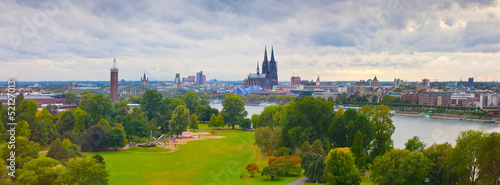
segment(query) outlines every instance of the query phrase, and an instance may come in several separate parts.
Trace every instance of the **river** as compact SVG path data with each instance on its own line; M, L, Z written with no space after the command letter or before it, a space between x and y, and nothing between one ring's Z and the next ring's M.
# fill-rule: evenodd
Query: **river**
M404 143L413 136L417 136L429 146L435 143L442 144L440 143L448 142L453 145L457 144L455 140L461 131L471 129L478 130L482 130L486 132L500 132L500 124L485 123L476 121L471 121L453 120L432 118L397 116L392 117L393 123L396 128L392 138L393 139L395 148L405 148ZM250 118L254 114L259 114L264 110L265 106L244 106L248 113L247 117ZM211 107L222 110L222 104L211 104Z

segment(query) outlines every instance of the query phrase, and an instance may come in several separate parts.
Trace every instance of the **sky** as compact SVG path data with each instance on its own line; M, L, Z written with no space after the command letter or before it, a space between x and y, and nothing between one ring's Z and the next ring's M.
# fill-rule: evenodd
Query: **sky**
M207 79L230 80L242 80L250 73L256 73L257 63L262 64L266 46L269 55L273 46L278 68L278 81L289 81L292 76L299 76L304 80L316 79L319 75L322 81L352 81L372 79L375 75L381 81L392 81L396 78L412 81L419 81L423 78L440 81L452 81L474 77L476 81L500 81L500 0L424 0L410 1L388 0L361 0L357 1L303 0L170 0L166 1L150 0L92 0L84 1L62 0L2 0L0 4L0 81L12 79L23 81L107 81L110 77L110 69L115 57L119 71L119 79L139 81L145 72L152 81L173 81L177 72L183 77L203 71Z

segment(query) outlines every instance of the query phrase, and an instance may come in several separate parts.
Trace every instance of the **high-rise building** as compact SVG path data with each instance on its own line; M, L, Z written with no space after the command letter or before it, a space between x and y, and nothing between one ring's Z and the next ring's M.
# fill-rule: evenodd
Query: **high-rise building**
M110 69L110 99L112 103L115 103L117 101L118 95L118 69L116 66L116 59L114 59L113 64L113 68Z
M291 85L300 85L301 83L301 79L302 78L298 77L293 76L292 78L291 76Z
M467 85L472 86L474 85L474 77L470 77L469 79L468 77L468 82L469 84Z
M124 86L125 84L125 80L123 79L121 79L121 86Z
M422 79L421 87L422 89L426 89L430 88L430 79Z
M199 85L205 85L206 83L206 77L203 73L203 71L199 71L201 72L196 73L196 81L195 83Z
M177 88L180 88L181 86L180 74L178 73L177 72L174 80L175 85L176 83Z

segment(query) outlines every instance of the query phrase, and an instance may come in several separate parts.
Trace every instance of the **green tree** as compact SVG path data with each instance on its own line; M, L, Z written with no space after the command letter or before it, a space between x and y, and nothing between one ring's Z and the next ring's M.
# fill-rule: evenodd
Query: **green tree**
M253 124L253 128L256 128L256 123L257 123L259 118L259 114L253 114L251 117L251 123Z
M65 104L77 104L79 103L78 98L76 93L69 92L65 94Z
M400 87L398 87L396 88L391 92L402 92L402 88Z
M114 148L115 150L115 151L119 148L120 148L124 147L127 142L125 131L116 127L114 127L110 129L108 135L109 142L108 143L109 146Z
M48 152L46 156L61 161L66 161L70 158L83 156L79 148L76 144L71 143L70 139L65 139L61 142L62 141L58 138L51 143L51 147Z
M65 168L60 161L54 159L49 157L43 157L34 159L26 163L23 168L18 171L16 183L23 184L49 185L53 184L57 177L61 175L65 172Z
M43 109L37 112L35 122L32 124L31 129L32 127L31 134L31 140L32 140L39 143L44 146L49 143L50 138L49 135L55 135L56 131L56 127L54 123L53 124L53 119L51 114L47 109L43 108Z
M81 184L107 184L109 175L106 169L105 165L98 162L94 159L89 157L78 157L67 160L69 161L66 164L66 171L62 175L57 177L57 183L66 184L76 184L74 183Z
M212 127L212 129L216 127L217 127L217 116L214 114L212 114L208 123L208 127Z
M326 158L326 166L323 173L324 178L327 184L332 184L330 185L339 184L360 184L361 180L360 173L356 167L354 159L348 148L338 148L331 150L328 154Z
M265 107L254 123L254 128L268 126L272 127L275 126L281 126L279 125L280 117L280 113L283 109L284 106L278 105L272 105Z
M10 178L11 177L6 174L10 172L10 171L5 164L5 161L4 160L0 160L0 184L12 184L12 182Z
M450 154L453 148L448 142L441 144L433 144L428 148L424 149L423 153L427 158L431 160L432 164L433 164L430 171L428 175L429 182L428 184L438 185L445 184L456 184L456 177L453 172L454 168L453 164L449 162L450 160Z
M480 145L478 149L478 163L480 167L480 170L478 175L478 179L480 179L481 184L493 184L497 185L500 184L500 133L494 132L484 136L483 140Z
M43 108L45 108L49 111L51 115L56 116L54 115L58 115L58 113L59 113L57 109L58 109L58 106L51 104L52 105L48 105Z
M4 146L0 151L2 159L7 162L6 164L10 166L12 160L6 160L10 158L11 158L10 152L14 152L15 154L15 165L16 169L21 169L25 162L26 162L32 159L38 158L39 146L39 144L32 141L30 141L26 138L21 136L15 138L15 148L11 147L10 149L8 144Z
M183 103L184 101L188 110L189 108L190 113L195 113L195 109L200 105L200 98L198 94L194 92L190 91L186 93L182 96Z
M322 145L321 140L318 139L314 141L312 146L311 148L311 152L318 154L325 157L326 153Z
M261 176L270 176L272 181L273 179L274 181L274 177L281 173L284 173L282 168L281 170L280 167L275 165L271 165L269 166L264 167L261 173Z
M308 141L304 141L303 145L302 143L300 150L301 148L301 153L305 154L306 153L311 151L311 146Z
M96 125L105 127L106 129L110 129L111 127L110 123L105 119L103 118L101 118L97 123Z
M162 93L157 91L158 90L147 90L146 92L142 94L142 99L140 102L140 106L146 116L148 121L152 120L155 117L159 116L160 113L161 101L163 97Z
M91 117L88 113L83 110L79 108L73 109L75 120L74 130L76 131L83 132L83 131L91 126Z
M15 110L19 112L16 114L16 118L17 122L21 121L25 121L29 123L30 124L34 123L34 122L36 118L36 113L38 110L38 103L34 100L23 100L20 104L18 109Z
M414 137L410 139L405 143L405 147L407 150L414 151L414 150L423 151L425 148L426 144L420 140L418 136L414 136Z
M235 94L230 94L228 95L227 95L222 103L223 108L221 112L221 113L224 118L225 123L226 123L234 129L234 125L239 125L243 119L248 113L244 108L245 104L242 98L238 96Z
M257 145L261 150L261 152L264 156L265 153L271 154L272 152L272 147L273 133L271 129L272 128L265 126L267 127L261 127L256 129L254 135L255 139L255 143L253 144Z
M358 131L355 136L355 137L352 147L351 145L351 150L355 159L355 163L361 174L362 172L362 175L365 171L366 167L366 159L363 146L363 133L362 135L361 131Z
M392 115L388 106L383 105L379 105L374 108L371 118L374 128L374 140L372 152L370 153L373 159L377 156L382 155L393 147L393 142L391 137L395 130L395 126L392 123Z
M22 120L24 121L19 121L15 127L16 133L15 131L15 136L17 137L21 137L30 138L31 134L31 130L29 125L26 121Z
M169 124L169 129L172 135L176 135L179 136L182 132L186 131L189 123L190 115L189 113L189 109L186 109L184 106L180 105L174 110L173 114L172 112L172 117Z
M485 132L473 130L468 130L466 131L462 131L456 140L456 146L451 154L453 163L457 164L454 170L457 173L460 184L475 184L479 170L478 149L482 142L482 138Z
M427 176L432 165L430 160L426 157L419 151L412 151L406 150L394 149L389 151L383 155L376 157L372 165L371 170L370 179L374 182L378 184L393 184L397 185L410 184L408 185L417 184L422 184Z
M97 154L91 157L94 159L98 162L104 165L105 165L104 158L99 154Z
M224 128L226 124L225 125L224 118L222 115L223 114L219 114L217 117L217 121L216 123L218 124L216 124L218 128Z
M122 100L119 104L118 108L117 109L117 113L116 111L117 116L125 116L129 113L130 109L130 107L123 101ZM160 102L161 104L161 101Z
M69 109L65 111L60 113L60 116L58 122L57 120L57 125L59 134L62 134L63 132L73 130L75 126L76 120L74 113L75 112L71 109Z
M325 180L323 176L323 172L326 166L325 157L324 157L319 154L317 154L312 152L308 152L302 155L301 156L301 166L304 170L304 175L308 178L310 182L325 182Z
M288 158L292 153L292 149L286 147L283 147L279 148L280 149L274 151L273 154L273 156L278 157L283 157Z
M199 128L198 123L198 116L197 118L196 114L192 114L191 116L189 128L193 130L194 132L194 129L198 129Z
M112 105L109 97L101 94L100 94L91 98L91 99L88 104L88 110L81 108L91 115L91 117L93 125L97 123L97 122L101 120L101 118L108 120L110 116L113 111Z
M239 126L244 129L250 129L251 127L251 120L248 118L244 118Z
M78 107L83 110L87 112L91 111L90 110L90 109L89 105L93 97L93 95L91 94L85 94L83 95L82 95L78 104Z
M90 152L98 151L104 149L108 147L108 132L106 128L102 126L98 125L94 125L87 129L84 133L84 142L82 148L85 151L92 151Z
M276 100L276 96L274 94L270 94L267 99L269 102L274 102Z

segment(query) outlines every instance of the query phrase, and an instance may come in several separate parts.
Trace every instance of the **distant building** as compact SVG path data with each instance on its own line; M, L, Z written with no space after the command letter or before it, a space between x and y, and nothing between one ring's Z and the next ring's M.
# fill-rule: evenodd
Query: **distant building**
M320 84L320 79L318 75L316 82L316 86L319 86Z
M245 79L244 80L244 85L245 87L254 86L259 86L265 89L272 89L274 85L278 85L277 64L277 63L274 58L274 52L272 47L271 59L272 60L268 61L267 54L267 49L265 49L264 62L263 60L262 67L262 72L261 74L259 70L259 66L257 63L257 73L255 74L249 74L247 78Z
M469 86L473 86L474 84L474 79L475 78L472 77L468 78L468 84Z
M495 93L481 93L479 99L479 106L482 110L485 107L496 107L499 105L498 101L500 100L499 95Z
M121 86L124 86L125 84L125 80L123 79L121 79Z
M141 77L141 85L149 85L149 78L147 78L144 72L144 77Z
M469 103L471 99L475 98L475 95L472 93L458 92L460 93L453 93L451 96L451 100L450 105L453 106L464 106Z
M430 79L422 79L421 88L422 89L426 89L430 88Z
M203 71L199 71L201 72L196 73L196 79L195 83L199 85L205 85L206 83L206 77L203 73Z
M183 77L182 79L182 83L185 84L194 84L195 82L195 76L190 76L186 77Z
M354 86L354 93L358 93L361 96L365 95L372 96L380 96L382 93L382 91L379 86L379 82L375 76L373 80L370 81L370 86L368 87L365 85L368 83L363 80L360 81L355 83Z
M300 85L301 83L301 78L299 77L292 76L291 79L291 85Z
M404 81L399 78L398 79L394 78L394 86L400 86L404 84Z
M177 88L180 88L181 86L180 74L178 73L177 72L174 80L174 84L176 84Z
M116 59L114 59L113 64L113 68L110 69L110 97L111 103L115 103L117 101L118 95L118 69L116 66Z

